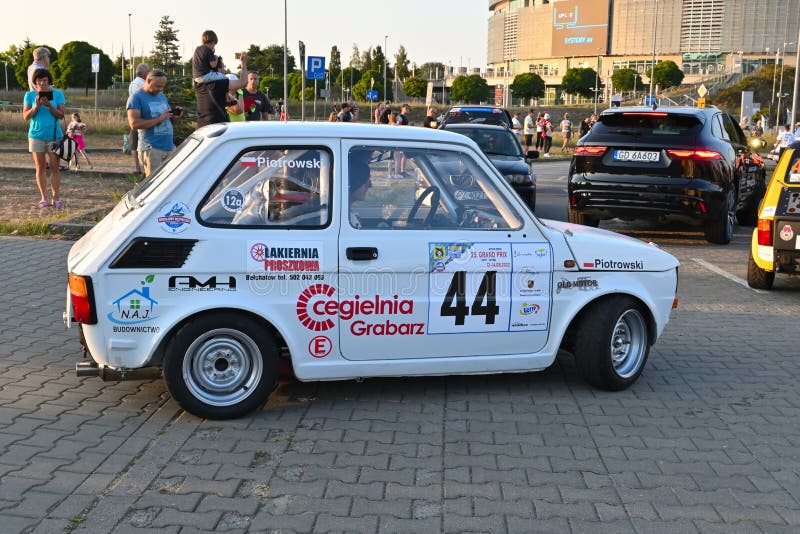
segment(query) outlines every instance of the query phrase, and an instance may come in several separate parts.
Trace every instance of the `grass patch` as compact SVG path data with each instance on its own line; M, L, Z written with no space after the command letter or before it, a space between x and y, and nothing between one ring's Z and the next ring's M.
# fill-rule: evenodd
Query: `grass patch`
M27 221L19 223L13 223L6 221L0 220L0 234L22 236L50 236L58 233L50 226L52 221Z

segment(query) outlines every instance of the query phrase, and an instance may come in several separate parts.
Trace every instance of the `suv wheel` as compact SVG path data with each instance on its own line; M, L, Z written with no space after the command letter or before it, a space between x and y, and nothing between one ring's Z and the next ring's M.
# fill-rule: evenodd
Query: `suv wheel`
M712 221L705 226L704 232L706 240L715 244L727 244L732 240L735 221L735 201L733 191L728 191L726 198L726 203L719 216L716 220Z
M570 223L578 224L593 227L598 227L599 223L599 219L596 217L590 216L583 213L575 210L568 206L568 219Z
M771 290L773 286L775 276L775 272L762 269L757 265L751 253L749 256L747 276L748 285L755 289Z

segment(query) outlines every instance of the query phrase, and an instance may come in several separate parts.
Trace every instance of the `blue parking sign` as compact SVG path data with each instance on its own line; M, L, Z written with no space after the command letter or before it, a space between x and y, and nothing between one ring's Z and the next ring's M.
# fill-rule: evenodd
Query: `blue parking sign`
M307 56L307 70L306 75L307 79L324 80L325 78L325 58L322 56Z
M367 101L377 101L378 99L378 91L376 90L367 90L366 93L366 97Z

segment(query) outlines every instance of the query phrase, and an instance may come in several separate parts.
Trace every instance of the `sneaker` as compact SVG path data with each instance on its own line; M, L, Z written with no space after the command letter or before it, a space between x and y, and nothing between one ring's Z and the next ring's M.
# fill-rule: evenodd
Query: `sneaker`
M545 158L549 158L552 156L548 153L545 153L543 157Z

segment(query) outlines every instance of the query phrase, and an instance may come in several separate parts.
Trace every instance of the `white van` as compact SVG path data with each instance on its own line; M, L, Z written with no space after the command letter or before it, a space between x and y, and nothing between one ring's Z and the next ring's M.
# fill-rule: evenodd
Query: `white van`
M66 323L78 322L81 342L92 360L76 364L78 375L115 380L162 373L171 395L189 412L207 418L233 418L261 407L276 383L280 359L287 357L298 380L338 380L364 377L525 372L548 368L561 346L574 352L590 384L613 391L626 388L638 378L676 300L678 260L655 246L606 231L536 218L470 138L434 129L331 123L241 123L209 126L192 134L151 178L127 194L113 211L72 247L68 257L69 282Z

